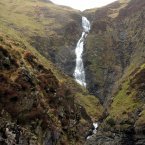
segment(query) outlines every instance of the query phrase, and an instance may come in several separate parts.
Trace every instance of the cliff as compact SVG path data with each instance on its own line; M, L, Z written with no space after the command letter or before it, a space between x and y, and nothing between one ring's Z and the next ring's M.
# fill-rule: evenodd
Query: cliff
M91 145L98 144L125 145L134 145L144 144L144 79L144 52L145 48L144 43L144 37L145 33L144 29L145 23L144 19L145 5L145 1L141 0L133 0L129 1L119 1L111 4L105 7L98 9L94 11L89 10L85 12L89 17L92 13L94 17L90 17L92 20L92 29L88 37L86 44L86 50L84 58L86 63L87 78L89 84L88 89L94 94L98 95L100 99L104 105L105 110L103 118L100 120L101 124L96 135L89 140L86 144Z

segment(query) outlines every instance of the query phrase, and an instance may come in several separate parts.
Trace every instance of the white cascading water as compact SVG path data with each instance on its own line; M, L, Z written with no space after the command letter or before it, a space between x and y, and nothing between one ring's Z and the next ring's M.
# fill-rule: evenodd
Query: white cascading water
M89 139L93 137L93 135L97 133L98 123L96 122L97 123L93 123L94 128L93 131L92 135L88 136L87 139Z
M82 17L82 24L83 30L82 35L78 42L75 50L76 58L76 65L74 73L75 80L81 85L85 87L86 87L85 73L84 68L82 56L84 48L84 43L87 36L90 30L90 24L89 20L85 17ZM98 125L97 121L96 123L93 123L94 128L93 133L94 134L96 134L98 126ZM93 135L89 136L88 135L87 139L91 138L92 136Z
M87 36L89 31L90 31L90 24L89 20L85 17L82 17L82 24L83 30L82 35L78 42L75 50L76 58L76 65L74 73L75 80L81 85L85 87L86 87L85 73L84 68L82 56L84 48L84 42Z

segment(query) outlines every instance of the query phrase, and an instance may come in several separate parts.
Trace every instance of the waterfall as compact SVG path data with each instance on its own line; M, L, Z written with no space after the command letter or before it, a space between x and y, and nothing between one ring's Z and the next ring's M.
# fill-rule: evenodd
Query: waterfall
M78 42L75 50L76 58L76 66L75 68L74 75L76 82L77 82L81 85L85 87L86 87L85 73L83 61L82 56L84 48L84 42L87 36L89 31L90 31L90 23L86 17L82 17L82 26L83 30L82 35Z
M97 123L93 123L93 127L94 127L92 134L92 135L87 136L87 140L91 138L97 133L98 123L96 122Z

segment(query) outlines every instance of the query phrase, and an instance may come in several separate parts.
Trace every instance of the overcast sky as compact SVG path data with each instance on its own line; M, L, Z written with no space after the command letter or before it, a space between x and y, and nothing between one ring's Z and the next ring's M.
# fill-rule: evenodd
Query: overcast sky
M51 0L52 2L62 5L64 5L72 7L76 9L83 10L96 7L100 7L108 4L117 0Z

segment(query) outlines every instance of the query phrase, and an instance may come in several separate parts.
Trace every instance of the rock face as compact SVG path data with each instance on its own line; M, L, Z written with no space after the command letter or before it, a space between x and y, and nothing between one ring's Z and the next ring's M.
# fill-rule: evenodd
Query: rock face
M103 102L107 101L116 89L119 84L119 79L126 75L128 70L130 69L133 71L136 67L144 62L144 31L143 29L145 25L144 18L144 0L135 1L137 0L131 0L132 1L128 2L119 1L102 8L95 10L86 11L85 13L92 22L91 32L89 34L87 38L85 51L84 56L88 88L92 94L99 96L101 101ZM94 15L94 17L91 16Z
M84 142L89 130L92 128L92 123L91 119L84 108L76 102L74 95L76 95L74 91L72 92L70 87L66 84L60 82L50 68L45 66L41 62L41 57L37 57L31 52L29 48L1 33L0 34L0 145L11 145L15 144L20 145L47 145L62 144L60 145L70 144L75 145L84 144Z
M144 78L145 74L144 53L145 48L144 43L144 38L145 32L143 28L145 27L145 23L144 19L145 15L145 0L132 0L127 3L116 2L103 8L96 10L94 16L92 24L92 28L87 40L86 45L86 53L84 57L85 60L88 82L90 85L88 87L93 94L100 96L100 100L103 102L106 109L100 123L97 134L88 140L87 139L86 145L129 145L144 145L145 143L144 133L145 121L144 90L144 86L145 82L143 78ZM87 11L88 17L92 11Z

